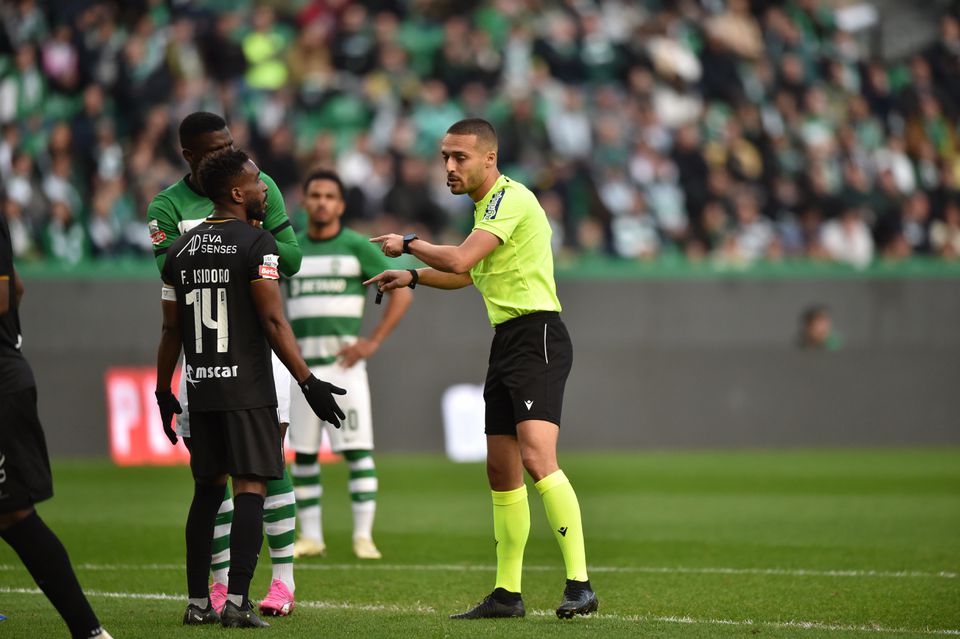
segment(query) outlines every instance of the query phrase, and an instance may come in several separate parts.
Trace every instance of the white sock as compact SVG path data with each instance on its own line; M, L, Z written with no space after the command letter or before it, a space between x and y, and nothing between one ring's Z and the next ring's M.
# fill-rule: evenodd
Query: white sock
M322 528L322 507L320 503L323 493L323 486L320 482L320 467L318 463L310 465L304 465L292 464L291 473L295 481L294 489L297 505L297 518L300 529L300 536L315 541L323 546L324 540ZM313 480L309 483L297 485L304 479Z
M209 598L188 598L188 605L194 605L202 609L205 609L210 605Z
M272 563L272 578L281 580L292 593L295 587L293 576L293 558L294 532L296 519L291 512L289 517L275 521L264 522L265 531L267 536L268 548ZM280 511L287 508L291 509L296 500L293 491L267 496L264 507L265 512L270 511Z
M244 596L237 594L228 594L227 597L228 601L233 602L236 606L241 607L243 603Z
M292 594L295 590L294 571L294 563L274 563L272 569L272 579L280 580L289 589Z
M372 539L372 530L376 508L376 501L372 500L360 502L352 502L354 526L353 538L357 539L361 538Z

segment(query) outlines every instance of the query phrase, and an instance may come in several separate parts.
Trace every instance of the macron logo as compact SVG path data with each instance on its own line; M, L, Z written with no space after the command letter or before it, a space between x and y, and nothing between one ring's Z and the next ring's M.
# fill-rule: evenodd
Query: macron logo
M530 410L533 404L533 401L531 400L525 400L524 403L528 411Z

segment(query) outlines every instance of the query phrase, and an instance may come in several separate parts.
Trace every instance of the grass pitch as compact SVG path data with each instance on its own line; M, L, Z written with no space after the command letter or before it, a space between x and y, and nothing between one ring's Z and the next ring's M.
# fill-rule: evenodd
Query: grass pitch
M482 465L454 465L438 456L377 455L381 489L375 537L385 559L366 563L352 558L350 539L351 517L344 464L324 466L324 520L329 556L297 563L297 608L291 617L274 620L263 636L284 637L793 637L812 638L960 636L960 449L935 450L703 452L564 454L562 464L578 492L585 522L591 579L600 599L600 615L561 622L552 615L563 588L563 565L535 490L530 487L532 529L526 552L523 592L529 615L524 620L450 621L446 615L468 608L492 589L494 579L491 508ZM183 526L192 490L187 468L116 468L104 461L61 461L54 464L56 497L38 510L65 543L95 610L115 638L220 636L222 628L185 628L179 625L185 602ZM0 612L10 618L0 623L2 639L67 637L66 628L7 546L0 543ZM270 577L269 556L264 547L251 594L262 597Z

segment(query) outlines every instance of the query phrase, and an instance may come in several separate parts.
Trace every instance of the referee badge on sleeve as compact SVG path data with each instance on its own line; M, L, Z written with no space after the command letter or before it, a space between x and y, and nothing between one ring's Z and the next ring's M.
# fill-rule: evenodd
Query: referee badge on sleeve
M267 279L278 280L279 278L278 266L279 262L279 256L275 254L265 254L258 271L261 278Z
M486 221L495 219L501 202L505 193L505 189L502 189L493 195L489 203L487 204L484 215L482 219Z

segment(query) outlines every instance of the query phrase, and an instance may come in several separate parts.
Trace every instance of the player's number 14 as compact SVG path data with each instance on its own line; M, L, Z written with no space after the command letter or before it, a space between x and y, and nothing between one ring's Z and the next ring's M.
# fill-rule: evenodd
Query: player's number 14
M202 335L204 327L217 330L217 352L223 353L228 351L229 331L228 327L227 290L223 288L213 289L195 289L187 293L184 299L187 306L194 306L194 319L195 351L198 354L202 353L203 343ZM212 316L213 304L212 295L216 295L216 320Z

